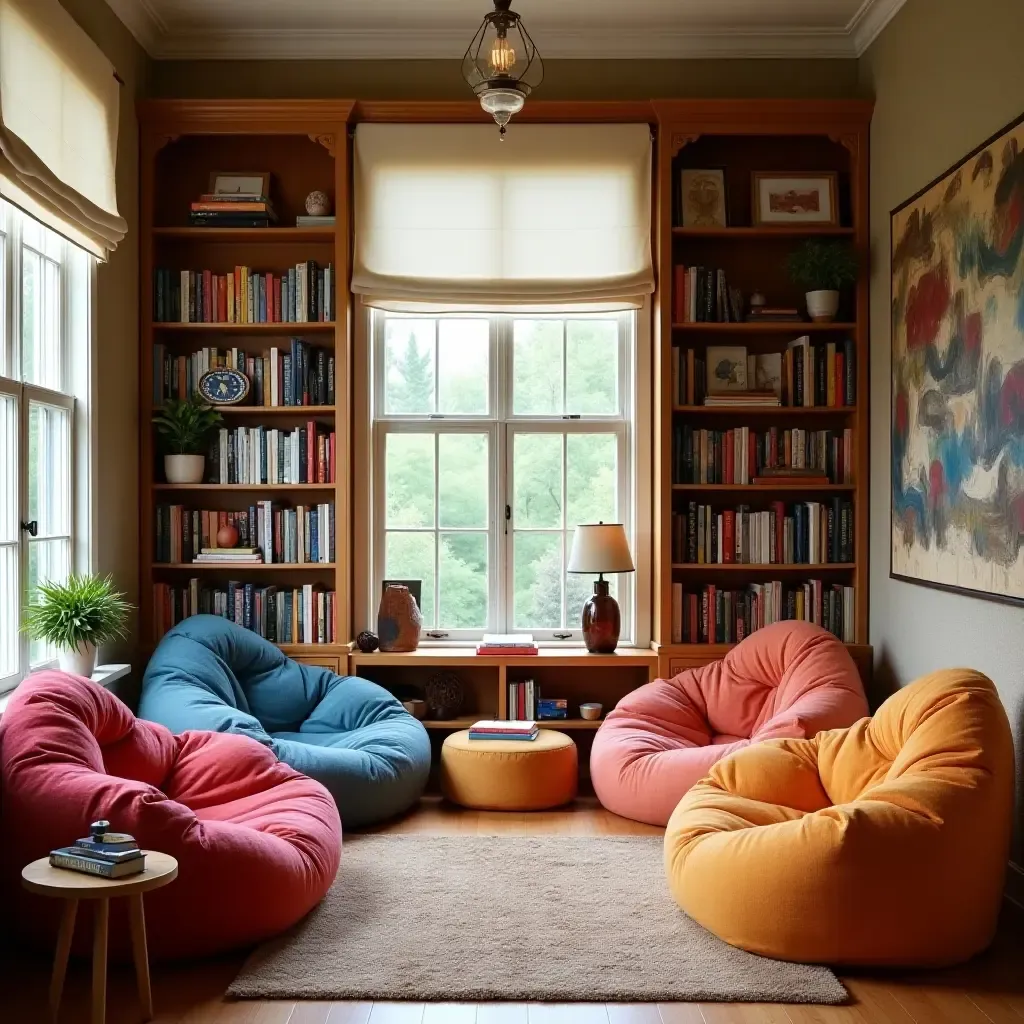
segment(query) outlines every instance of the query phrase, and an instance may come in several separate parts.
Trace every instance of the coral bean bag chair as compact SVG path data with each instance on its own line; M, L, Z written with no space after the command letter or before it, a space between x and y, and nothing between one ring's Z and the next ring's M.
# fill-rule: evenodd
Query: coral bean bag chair
M404 812L418 799L426 783L430 765L430 742L425 729L390 692L366 679L340 676L329 669L297 663L255 633L216 616L200 615L183 620L163 637L145 672L139 711L140 717L158 722L176 733L196 728L241 734L261 742L290 766L322 783L333 794L346 829L376 821Z
M869 713L858 671L844 645L826 630L806 622L786 621L759 629L731 650L724 659L638 688L620 701L595 735L590 764L592 781L599 800L607 809L628 818L664 827L679 800L717 761L752 743L779 737L809 738L821 730L847 726Z
M892 695L871 719L806 740L780 740L747 748L718 763L683 799L669 821L664 848L669 885L682 910L726 941L758 954L789 960L861 965L942 966L968 959L991 943L1001 904L1013 816L1014 760L1009 722L992 682L976 672L960 669L934 673Z
M292 926L320 901L334 879L340 860L341 830L335 802L323 787L280 762L268 748L242 736L201 732L173 736L165 727L135 719L127 707L100 685L52 670L32 676L18 688L0 720L0 894L12 932L52 949L61 902L28 893L19 885L22 866L87 834L90 822L107 818L115 830L130 832L142 847L174 855L180 867L176 881L144 897L149 949L154 958L206 955L257 942ZM129 956L127 920L111 925L113 954ZM80 910L76 949L89 950L87 902ZM114 900L110 911L123 915L122 900Z

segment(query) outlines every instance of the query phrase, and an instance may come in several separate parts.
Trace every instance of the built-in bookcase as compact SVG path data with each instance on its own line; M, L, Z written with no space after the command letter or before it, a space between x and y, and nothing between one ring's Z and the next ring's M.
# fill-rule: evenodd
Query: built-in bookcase
M867 643L868 544L868 127L872 105L862 102L680 101L655 103L659 129L656 230L659 289L656 299L656 389L655 640L666 671L722 654L733 634L706 635L707 594L734 629L738 610L748 608L752 592L787 602L819 601L833 627L846 625L848 643ZM749 356L783 355L784 375L791 343L803 334L811 337L804 399L785 394L780 408L705 407L686 384L686 373L705 374L709 346L743 346ZM786 263L791 250L809 237L848 240L858 253L863 271L832 324L744 322L751 293L763 292L770 306L805 309L803 291L789 280ZM754 172L835 173L838 187L838 225L756 226L753 206ZM727 218L726 226L683 227L680 205L680 182L683 169L724 170ZM771 461L793 466L798 449L807 467L821 462L829 481L755 486L750 479L771 451ZM709 276L711 316L704 323L692 315L693 304L683 300L695 281L686 266L723 272ZM742 310L721 311L730 286L742 294ZM696 596L696 605L679 600L680 591ZM824 390L815 396L819 370Z
M350 627L350 507L348 458L350 421L349 180L349 123L353 104L340 101L264 102L154 101L141 104L141 319L140 388L141 472L140 551L143 646L150 650L159 639L162 597L170 589L223 591L236 582L256 601L266 597L268 586L279 594L310 588L325 597L315 644L294 636L280 645L291 655L344 671ZM256 405L253 394L245 404L223 408L225 427L235 436L282 451L301 432L311 471L265 483L232 469L231 476L221 476L209 464L204 484L177 485L166 482L151 418L161 394L160 377L168 365L178 391L178 370L190 360L200 366L203 351L229 351L264 379L277 355L275 375L296 352L291 338L303 343L315 369L331 375L330 386L301 404ZM315 312L264 322L183 322L170 319L166 295L156 296L183 271L210 271L209 280L235 274L235 267L251 268L250 281L259 274L294 280L298 268L313 268L313 284L326 268L333 318ZM207 190L211 172L269 172L278 226L263 228L189 227L189 204ZM177 561L183 536L195 547L194 529L208 530L219 514L248 517L250 509L280 529L282 549L272 564L223 566ZM295 227L307 195L316 189L328 194L337 220L334 227ZM318 550L297 552L293 531L317 523ZM168 513L178 534L172 553L167 546ZM262 380L267 403L270 399L270 379Z

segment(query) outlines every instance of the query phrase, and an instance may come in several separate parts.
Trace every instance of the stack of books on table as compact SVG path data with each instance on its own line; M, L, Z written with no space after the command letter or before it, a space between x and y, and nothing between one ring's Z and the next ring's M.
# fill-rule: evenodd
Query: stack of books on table
M190 219L191 226L230 227L268 227L278 220L272 204L266 196L254 193L202 194L198 200L191 204Z
M482 642L477 645L476 651L478 655L505 656L529 656L538 654L538 649L534 642L532 634L484 634Z
M93 836L75 841L74 845L50 851L49 861L52 866L108 878L120 878L143 872L145 865L145 854L139 849L132 836L126 834L95 831ZM96 825L106 825L102 822Z
M781 403L778 395L772 391L735 391L726 393L707 395L704 399L704 407L716 407L720 408L729 407L741 408L750 407L778 407Z
M193 560L193 564L263 564L263 557L260 549L255 547L235 548L204 547Z
M469 729L469 739L492 740L519 740L530 741L536 739L539 731L537 724L533 721L482 720L475 723Z
M786 307L784 308L763 306L751 308L746 317L746 322L751 323L803 322L803 318L798 309Z

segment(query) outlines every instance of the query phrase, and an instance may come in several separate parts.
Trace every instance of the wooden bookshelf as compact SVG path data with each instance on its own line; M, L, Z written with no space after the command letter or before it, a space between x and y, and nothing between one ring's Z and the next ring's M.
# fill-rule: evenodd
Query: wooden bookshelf
M140 358L141 430L140 574L142 647L150 650L157 640L153 618L153 583L181 584L194 573L206 585L219 585L232 578L280 587L312 582L335 592L335 642L331 644L281 644L282 650L301 661L345 672L350 634L350 477L351 303L348 291L349 269L350 123L354 104L348 101L157 101L139 104L141 167L141 349ZM311 419L336 432L334 484L169 484L163 481L161 460L150 423L154 409L153 354L156 341L176 356L186 356L204 347L241 348L251 355L263 354L293 337L305 339L311 347L326 349L335 360L335 404L311 406L230 406L222 408L227 427L267 425L290 429ZM330 563L214 564L168 564L154 562L155 505L178 502L189 508L238 511L270 496L283 507L330 501L335 505L335 561ZM155 322L154 275L156 268L212 270L224 274L238 264L278 274L306 259L334 267L336 322L192 323ZM189 203L206 190L211 171L270 171L278 226L266 228L191 227L188 223ZM335 227L301 228L294 226L308 192L319 188L332 197Z
M869 403L868 290L868 139L872 103L865 101L783 101L684 100L654 102L659 138L656 193L655 234L659 288L655 298L655 396L654 647L660 654L659 673L666 675L724 656L732 645L672 643L672 583L680 583L691 593L713 583L721 589L744 590L746 585L780 578L786 586L814 578L855 588L854 644L848 645L864 671L869 671L868 624ZM681 403L672 386L673 346L703 354L709 345L746 345L749 355L784 351L789 341L810 333L813 345L852 339L856 356L855 404L849 406L712 408ZM853 561L821 565L695 564L672 557L672 513L685 513L690 500L722 512L742 503L762 511L772 502L829 501L836 496L853 502ZM673 479L673 433L679 425L712 430L749 426L753 430L852 430L852 483L753 485L683 483ZM729 284L740 288L746 301L754 290L765 292L769 306L804 308L803 292L788 280L785 258L806 238L844 239L855 247L863 268L854 293L844 296L838 322L678 322L673 295L676 265L722 268ZM758 226L752 216L752 174L767 170L798 174L831 171L838 175L838 225ZM679 175L684 168L724 168L728 227L683 227L679 215Z

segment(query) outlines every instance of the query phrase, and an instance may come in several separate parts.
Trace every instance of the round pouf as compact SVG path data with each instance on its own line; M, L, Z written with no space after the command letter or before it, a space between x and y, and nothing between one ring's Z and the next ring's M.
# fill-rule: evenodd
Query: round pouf
M453 733L444 740L441 753L441 785L444 796L453 803L474 809L506 811L527 811L548 809L570 802L576 796L578 766L576 745L568 735L544 728L534 740L471 740L466 730Z

